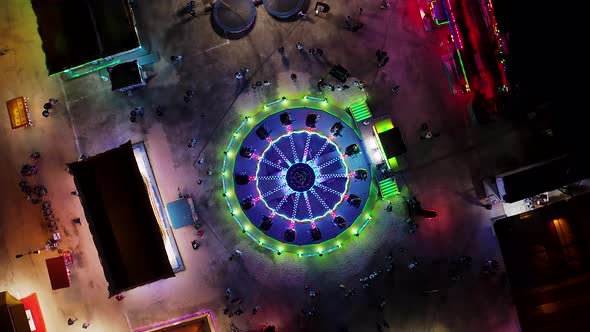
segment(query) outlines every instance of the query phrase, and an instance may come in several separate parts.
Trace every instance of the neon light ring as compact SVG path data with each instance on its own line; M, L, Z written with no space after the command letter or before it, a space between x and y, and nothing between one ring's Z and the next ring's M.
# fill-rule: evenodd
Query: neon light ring
M261 245L279 253L286 251L308 255L316 255L341 247L342 239L358 233L361 226L353 225L358 220L365 224L370 218L367 212L376 195L371 179L370 165L362 149L362 145L350 116L343 111L318 100L307 99L300 100L278 101L250 118L246 119L230 141L224 162L223 181L226 200L234 218L247 234Z

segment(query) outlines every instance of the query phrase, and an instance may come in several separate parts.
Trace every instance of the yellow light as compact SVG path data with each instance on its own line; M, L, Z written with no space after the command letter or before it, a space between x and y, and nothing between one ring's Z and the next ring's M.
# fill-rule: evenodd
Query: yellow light
M244 230L249 231L250 228L249 225L244 225Z
M302 253L300 251L298 254L298 257L302 258L300 257L302 257Z
M339 243L338 246L338 248L341 248L342 247L342 243Z

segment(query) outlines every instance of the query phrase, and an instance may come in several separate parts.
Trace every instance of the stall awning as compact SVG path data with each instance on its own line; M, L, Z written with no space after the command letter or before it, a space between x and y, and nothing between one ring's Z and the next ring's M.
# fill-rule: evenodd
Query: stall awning
M158 224L146 186L134 155L132 144L129 141L121 146L84 160L69 164L92 235L97 249L107 282L110 296L116 295L123 291L162 279L174 276L161 234L163 231Z
M51 284L53 290L70 287L70 280L68 268L67 268L64 256L59 256L51 259L46 259L46 263L48 271Z

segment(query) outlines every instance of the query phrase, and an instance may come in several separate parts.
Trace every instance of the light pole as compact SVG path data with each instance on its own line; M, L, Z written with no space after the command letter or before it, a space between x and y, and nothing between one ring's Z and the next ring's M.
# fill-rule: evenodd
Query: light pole
M26 253L18 254L16 256L17 259L22 257L26 255L35 254L40 254L41 250L39 249L31 251L30 251Z

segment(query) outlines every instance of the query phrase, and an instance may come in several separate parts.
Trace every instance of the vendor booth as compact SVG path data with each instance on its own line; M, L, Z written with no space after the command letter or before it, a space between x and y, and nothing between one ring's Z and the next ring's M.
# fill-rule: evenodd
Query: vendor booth
M30 114L26 97L17 97L6 102L7 108L12 129L15 129L23 127L27 127L32 125L30 118Z
M140 87L146 86L146 82L144 77L144 73L140 65L135 61L131 61L133 62L128 62L119 64L113 67L108 68L108 70L111 82L111 90L113 91L117 90L123 92L134 89Z
M198 221L198 217L193 204L192 198L188 197L186 198L182 198L167 204L166 208L172 224L173 228L177 229L194 224Z
M52 289L55 290L70 287L70 273L67 262L66 256L59 256L54 258L46 259L46 263L48 271Z

